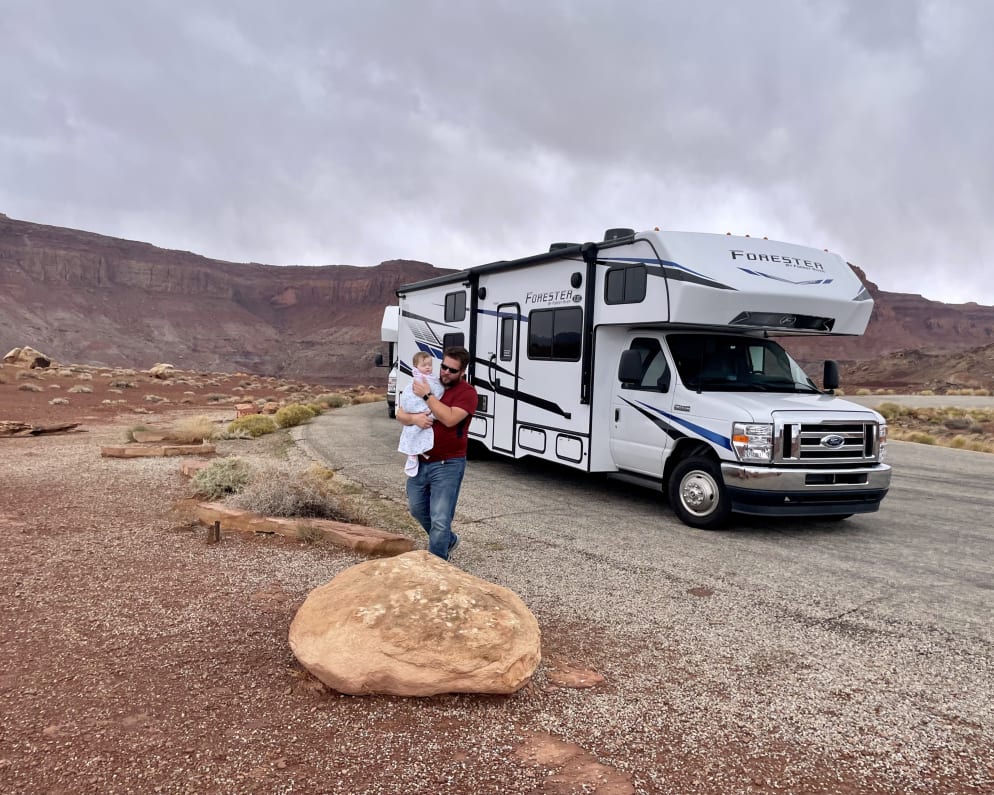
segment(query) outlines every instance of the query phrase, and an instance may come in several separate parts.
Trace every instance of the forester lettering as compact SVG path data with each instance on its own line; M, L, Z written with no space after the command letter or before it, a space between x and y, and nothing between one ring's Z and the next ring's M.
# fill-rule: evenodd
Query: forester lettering
M814 261L780 255L765 254L732 249L730 251L733 261L741 258L749 261L755 261L777 263L786 265L788 267L799 268L818 271L824 271L824 267L822 263Z
M525 302L527 304L541 304L548 303L569 302L573 300L574 293L573 290L562 290L560 291L554 291L535 293L537 292L527 292Z

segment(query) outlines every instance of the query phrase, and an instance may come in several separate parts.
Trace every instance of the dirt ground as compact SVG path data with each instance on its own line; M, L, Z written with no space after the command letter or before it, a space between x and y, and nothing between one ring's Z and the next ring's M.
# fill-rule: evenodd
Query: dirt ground
M137 792L342 793L657 793L796 792L819 793L898 792L886 782L845 782L833 775L831 764L806 763L799 775L795 751L745 737L738 746L688 748L678 735L645 736L631 752L640 765L602 753L608 727L585 725L583 684L611 689L611 681L597 683L597 673L622 654L598 626L558 626L541 617L544 662L529 687L511 697L446 696L426 699L354 698L328 691L298 666L286 642L289 624L306 594L361 558L342 551L269 536L227 535L213 546L176 506L190 494L176 459L104 459L98 446L121 443L125 430L141 422L159 426L190 412L231 419L235 407L208 394L263 397L303 393L302 385L264 384L264 390L240 385L252 377L208 377L202 386L147 382L143 376L44 376L41 393L18 389L22 382L6 367L0 390L0 419L38 424L77 421L83 426L75 433L0 439L0 791L15 793ZM278 434L265 440L223 442L222 454L287 455L285 438ZM928 792L968 792L951 781L932 780ZM568 742L554 729L567 724L583 742ZM68 393L69 384L94 382L94 392ZM138 385L108 393L119 380L133 380ZM170 403L144 400L147 395L170 396ZM50 403L54 394L69 399L69 404Z
M130 378L126 404L100 380L91 392L65 393L75 375L12 378L9 366L0 387L0 419L41 426L78 421L82 426L70 433L0 438L0 531L4 538L0 572L0 791L23 793L100 792L380 793L597 792L612 795L635 792L630 776L598 760L594 752L533 728L556 693L577 693L598 675L575 663L583 634L554 631L544 648L545 666L528 689L511 698L452 696L427 699L353 698L330 692L298 666L287 644L288 625L308 592L363 559L345 551L268 536L225 535L220 544L208 545L206 530L192 526L182 508L190 493L176 458L127 460L100 458L99 446L122 443L127 430L139 424L162 428L191 413L221 420L234 418L234 406L204 395L231 392L245 377L209 377L206 386L189 390L146 380L142 375L107 377L106 382ZM223 453L274 458L288 454L284 434L260 440L222 442ZM193 390L188 403L144 400L145 395L177 394ZM274 396L303 394L303 385L270 384ZM19 389L20 383L39 383L42 392ZM50 403L52 394L70 398L69 404Z

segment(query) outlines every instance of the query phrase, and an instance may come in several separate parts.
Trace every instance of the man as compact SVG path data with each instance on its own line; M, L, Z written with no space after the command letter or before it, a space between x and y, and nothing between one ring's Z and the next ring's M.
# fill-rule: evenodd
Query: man
M400 424L434 428L434 445L427 453L421 454L417 473L407 479L407 492L410 513L421 525L429 535L429 551L446 561L459 543L459 537L450 530L465 469L469 422L477 407L477 391L463 378L470 358L464 347L448 347L443 353L439 379L445 390L441 398L433 396L428 383L415 381L412 386L414 393L425 400L430 413L408 413L397 406L396 417Z

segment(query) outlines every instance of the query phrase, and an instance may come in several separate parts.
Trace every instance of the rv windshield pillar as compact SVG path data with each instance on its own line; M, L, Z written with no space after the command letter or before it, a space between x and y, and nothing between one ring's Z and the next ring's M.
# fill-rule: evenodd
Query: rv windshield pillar
M581 356L581 370L580 403L587 404L591 403L593 386L592 369L592 351L593 309L596 297L594 291L595 287L597 256L598 250L596 245L592 243L586 243L581 248L581 252L586 265L584 301L583 334Z

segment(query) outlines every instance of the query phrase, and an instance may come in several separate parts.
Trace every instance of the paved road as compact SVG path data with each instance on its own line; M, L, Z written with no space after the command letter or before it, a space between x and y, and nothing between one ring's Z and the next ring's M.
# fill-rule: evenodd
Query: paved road
M584 703L593 721L600 707L625 739L626 721L707 717L705 730L720 734L733 724L774 738L790 727L784 743L862 758L888 757L898 780L917 764L919 773L946 756L964 780L994 784L983 771L994 736L994 519L994 455L892 442L893 485L879 512L840 522L745 520L722 532L697 531L680 524L657 494L613 481L539 463L490 458L470 461L455 525L463 540L455 562L469 571L516 590L541 620L545 641L555 646L567 631L598 639L585 645L619 690ZM299 431L305 448L371 489L403 500L403 456L395 452L399 427L378 403L327 413ZM882 737L900 737L900 752L880 747Z
M994 595L994 456L904 443L890 443L890 461L895 468L892 489L879 512L836 523L801 520L742 519L726 531L711 533L690 529L679 522L655 492L541 463L493 458L471 461L460 499L458 524L469 526L463 550L477 542L545 554L561 549L610 561L616 565L650 566L686 582L706 582L725 576L742 588L788 596L819 616L840 613L871 601L882 617L928 622L991 641ZM303 430L306 445L343 474L386 495L403 499L402 455L394 452L399 425L387 418L381 404L328 413Z

